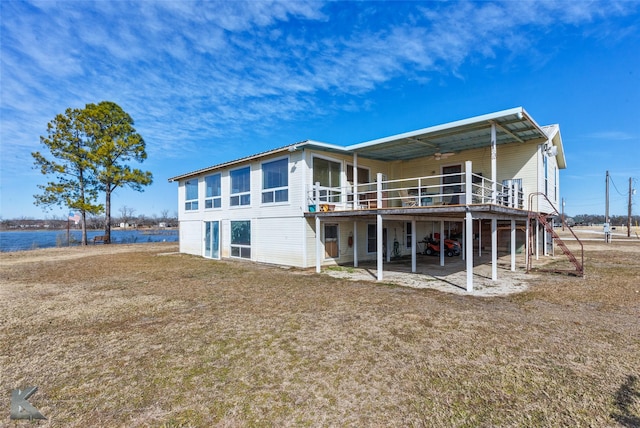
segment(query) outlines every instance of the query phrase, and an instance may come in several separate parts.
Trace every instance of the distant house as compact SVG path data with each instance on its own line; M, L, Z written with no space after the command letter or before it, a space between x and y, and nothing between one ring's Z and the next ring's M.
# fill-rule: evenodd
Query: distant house
M567 167L559 125L539 126L523 108L519 107L344 147L308 140L172 177L169 181L178 183L180 251L214 259L234 258L306 268L334 264L354 264L366 260L377 260L377 279L382 280L384 263L394 256L411 256L414 272L417 264L416 253L420 252L427 238L455 238L463 244L467 272L467 290L473 290L473 247L490 248L494 268L492 276L496 280L497 247L511 249L513 270L515 253L525 244L524 230L531 226L529 212L552 213L558 204L560 191L559 170Z

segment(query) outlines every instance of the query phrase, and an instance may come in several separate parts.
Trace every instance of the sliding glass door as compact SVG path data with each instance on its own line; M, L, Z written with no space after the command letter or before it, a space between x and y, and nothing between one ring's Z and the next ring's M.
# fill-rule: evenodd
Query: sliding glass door
M219 221L206 221L204 224L205 228L204 239L204 257L216 259L220 259L220 228Z

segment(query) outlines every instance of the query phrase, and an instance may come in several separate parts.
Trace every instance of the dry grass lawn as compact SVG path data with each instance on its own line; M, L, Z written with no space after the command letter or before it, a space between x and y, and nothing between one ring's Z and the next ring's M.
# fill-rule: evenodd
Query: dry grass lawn
M227 426L440 426L444 427L513 426L640 427L640 242L620 240L605 248L595 241L586 243L586 278L542 274L524 292L502 297L477 297L334 278L305 271L230 261L218 262L176 253L176 244L149 244L42 250L0 254L0 410L0 425L15 425L9 418L10 392L15 388L36 385L40 389L29 401L49 419L38 426L66 427Z

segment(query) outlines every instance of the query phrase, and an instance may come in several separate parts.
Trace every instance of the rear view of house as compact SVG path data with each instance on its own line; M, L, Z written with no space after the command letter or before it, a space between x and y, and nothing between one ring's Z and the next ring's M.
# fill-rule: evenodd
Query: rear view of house
M491 248L494 280L498 246L509 247L513 254L528 243L521 229L529 229L531 213L552 213L558 205L560 190L559 173L566 165L559 125L539 126L522 107L502 111L344 147L309 140L172 177L169 181L178 183L180 251L214 259L231 258L317 269L330 264L357 264L364 260L377 260L378 279L382 279L384 263L394 256L411 256L414 272L417 261L416 255L430 242L437 241L444 261L446 238L460 243L467 265L467 289L473 289L473 248ZM536 242L536 247L546 245L544 239Z

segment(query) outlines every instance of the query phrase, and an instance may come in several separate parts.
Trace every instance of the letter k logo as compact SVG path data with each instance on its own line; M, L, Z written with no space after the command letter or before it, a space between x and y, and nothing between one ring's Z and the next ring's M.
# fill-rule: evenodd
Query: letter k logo
M12 391L10 419L27 419L31 420L36 419L46 419L40 412L26 400L37 391L38 387L28 387L23 390L17 389Z

